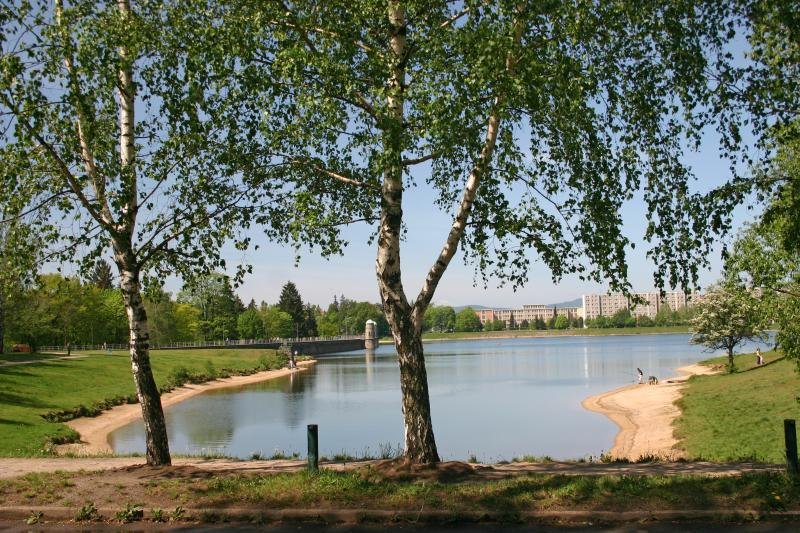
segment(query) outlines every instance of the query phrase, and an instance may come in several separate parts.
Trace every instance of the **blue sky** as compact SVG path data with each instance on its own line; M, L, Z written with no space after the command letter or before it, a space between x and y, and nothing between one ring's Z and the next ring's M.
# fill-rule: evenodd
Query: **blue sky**
M335 294L358 300L379 301L374 265L376 245L366 244L371 229L364 224L346 229L345 234L350 243L343 256L325 259L303 249L299 265L295 266L295 252L290 248L262 242L260 251L243 254L236 252L228 254L230 262L243 261L253 266L253 273L237 291L245 302L250 300L276 302L282 285L289 279L296 284L304 300L327 307ZM606 285L579 281L576 277L566 277L557 285L553 283L548 268L535 263L525 287L514 292L510 287L498 287L497 280L491 280L488 287L474 284L474 268L464 265L463 254L459 251L446 272L434 296L434 303L454 306L472 304L501 307L516 307L526 303L552 303L572 299L589 292L606 292ZM450 216L443 213L430 202L432 192L425 184L406 192L404 199L404 217L409 230L401 251L404 287L410 300L416 295L430 266L440 250L450 226ZM653 289L653 266L644 255L648 247L642 238L644 230L645 206L638 198L623 207L624 230L637 247L628 254L630 279L636 291ZM715 135L708 135L699 153L687 152L684 159L695 170L697 190L706 190L725 181L729 177L728 162L718 156ZM714 282L721 273L720 244L711 257L711 268L701 273L700 284L705 287ZM740 206L735 213L736 227L754 218L756 212Z

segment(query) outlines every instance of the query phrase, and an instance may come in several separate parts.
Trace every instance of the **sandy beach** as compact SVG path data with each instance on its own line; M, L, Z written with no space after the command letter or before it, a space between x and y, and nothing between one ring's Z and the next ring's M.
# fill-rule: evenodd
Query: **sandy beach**
M681 414L675 402L679 399L686 380L693 375L714 373L715 369L696 364L678 369L680 376L663 380L657 385L637 384L628 385L615 390L587 398L581 403L585 409L607 415L619 428L613 447L607 452L611 457L636 460L643 456L651 455L673 460L680 458L683 454L673 446L678 442L673 435L673 422Z
M113 407L96 417L85 417L75 419L65 423L80 434L81 439L80 443L62 445L57 447L58 453L69 453L79 455L111 454L113 451L109 444L108 439L111 432L131 422L141 418L141 408L139 404L128 404ZM284 369L265 371L245 376L235 376L200 384L192 384L181 387L162 395L161 399L162 405L165 408L207 391L212 390L246 385L285 376L295 372L304 370L317 361L312 360L298 362L298 370Z

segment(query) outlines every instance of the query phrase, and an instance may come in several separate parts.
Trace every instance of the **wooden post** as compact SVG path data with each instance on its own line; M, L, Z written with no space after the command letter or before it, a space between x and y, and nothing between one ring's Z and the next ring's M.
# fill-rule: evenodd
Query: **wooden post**
M794 419L785 419L784 424L785 444L788 473L793 476L798 476L800 473L800 469L798 465L798 457L797 442L796 425Z
M318 471L318 461L319 457L318 452L318 426L315 424L310 424L307 426L308 448L308 471L313 472Z

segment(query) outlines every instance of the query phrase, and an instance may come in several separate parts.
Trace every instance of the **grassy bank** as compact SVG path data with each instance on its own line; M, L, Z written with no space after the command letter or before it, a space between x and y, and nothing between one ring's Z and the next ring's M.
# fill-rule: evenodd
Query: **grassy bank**
M688 333L688 326L666 326L664 327L639 327L617 328L583 328L559 330L514 330L467 332L438 333L430 332L423 334L423 340L456 340L531 337L587 336L636 335L670 333Z
M795 371L794 363L783 359L773 351L765 354L766 365L760 367L755 365L755 356L748 354L736 356L737 373L726 373L704 376L695 376L690 379L678 404L683 414L676 422L675 432L681 446L691 458L701 458L720 461L742 459L752 459L769 462L781 463L785 461L783 434L783 419L788 418L800 418L800 405L797 400L800 389L800 378ZM707 364L723 367L727 362L726 356L709 360Z
M7 505L31 506L48 505L72 508L81 519L98 519L95 508L120 509L117 520L124 520L126 510L135 505L143 511L144 518L197 519L208 522L225 521L226 508L251 509L255 517L263 510L292 509L339 510L343 509L412 511L433 510L452 514L452 521L467 513L491 513L516 522L520 513L530 511L637 511L645 519L649 510L703 510L750 509L763 512L799 509L800 486L781 474L748 474L732 477L678 476L605 476L534 474L502 479L476 479L472 476L447 480L424 478L398 479L385 477L370 469L348 472L322 471L318 474L294 473L243 475L218 473L199 476L196 471L175 471L151 476L145 469L138 474L135 470L95 473L30 474L18 479L0 481L0 499ZM215 510L191 517L186 508Z
M75 437L74 431L64 424L46 420L42 415L50 414L50 420L62 420L72 418L69 413L82 406L89 412L106 407L103 402L122 403L133 401L135 393L128 353L115 352L111 354L86 352L86 358L65 360L42 360L34 364L7 366L0 366L0 456L32 456L49 454L51 443L67 441ZM206 350L182 350L152 351L151 358L154 373L159 389L167 389L186 381L200 381L235 373L251 373L259 369L279 368L284 362L276 356L274 350L252 349L210 349Z

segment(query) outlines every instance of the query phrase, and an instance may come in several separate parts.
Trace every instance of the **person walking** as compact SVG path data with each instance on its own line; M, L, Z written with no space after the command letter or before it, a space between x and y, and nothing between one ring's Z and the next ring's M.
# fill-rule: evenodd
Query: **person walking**
M639 368L637 366L638 384L643 384L643 371Z

